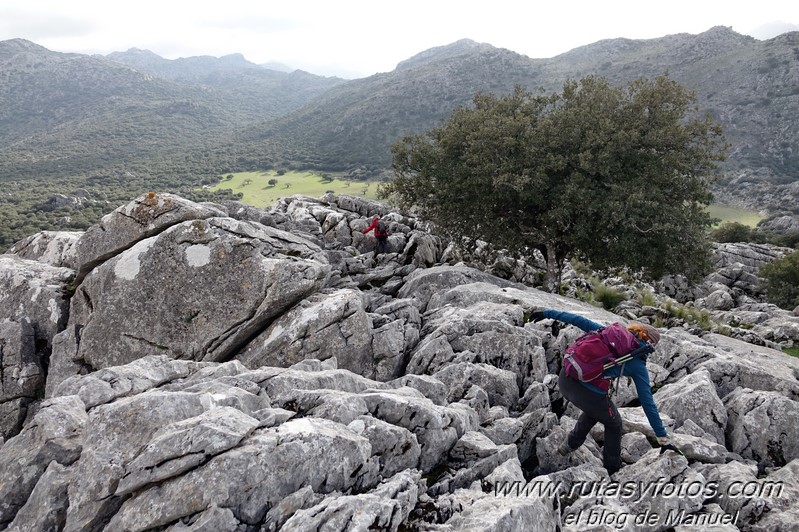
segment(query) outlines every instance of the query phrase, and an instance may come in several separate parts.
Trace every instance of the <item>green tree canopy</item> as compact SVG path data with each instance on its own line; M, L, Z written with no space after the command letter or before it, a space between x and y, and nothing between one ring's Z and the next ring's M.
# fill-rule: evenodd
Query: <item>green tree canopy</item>
M706 269L710 249L707 233L711 220L704 207L711 201L708 184L727 146L720 128L709 116L699 117L694 95L664 75L653 80L639 79L625 88L612 87L605 79L590 77L565 83L561 94L535 95L520 88L504 97L478 93L471 106L457 109L442 125L421 135L405 136L392 147L394 180L382 190L384 196L393 195L404 208L412 208L452 237L482 240L525 257L537 248L547 260L547 289L557 287L566 258L578 258L598 270L620 266L641 270L654 277L669 273L682 273L694 278Z
M711 232L711 237L717 242L723 243L734 242L752 242L756 240L756 237L752 228L739 222L725 222Z
M788 310L799 307L799 249L776 261L765 265L761 268L759 273L765 280L765 287L769 302Z

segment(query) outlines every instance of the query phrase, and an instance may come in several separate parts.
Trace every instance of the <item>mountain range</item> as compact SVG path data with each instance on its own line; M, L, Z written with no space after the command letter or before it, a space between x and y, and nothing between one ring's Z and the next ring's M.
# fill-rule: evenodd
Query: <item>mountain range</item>
M698 35L680 34L645 40L615 39L600 41L548 59L533 59L512 51L466 39L422 52L398 64L393 71L351 81L251 63L239 54L168 60L146 50L133 49L104 56L60 53L19 38L0 42L0 181L58 180L69 176L138 175L156 184L168 178L193 183L233 171L285 167L338 172L354 177L389 176L390 146L404 134L424 132L437 125L458 106L469 105L476 92L509 93L517 84L529 90L559 91L566 80L590 75L603 76L615 85L665 73L695 93L700 110L710 112L723 127L731 148L715 193L721 201L776 212L799 212L799 54L799 32L789 32L763 42L720 25Z

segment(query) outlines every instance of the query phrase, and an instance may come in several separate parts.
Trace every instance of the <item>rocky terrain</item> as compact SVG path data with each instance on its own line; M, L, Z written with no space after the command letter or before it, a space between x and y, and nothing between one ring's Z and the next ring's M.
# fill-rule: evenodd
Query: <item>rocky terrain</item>
M799 446L793 432L799 424L799 360L778 350L799 343L799 316L764 303L757 295L757 268L787 251L767 246L725 245L716 250L717 271L697 287L673 278L651 287L655 302L629 300L611 313L573 298L531 289L538 265L502 260L487 265L467 262L417 220L389 211L386 206L347 196L290 197L263 211L239 203L199 204L168 194L149 194L122 206L83 233L39 233L15 245L0 261L0 529L19 531L50 530L230 530L696 530L789 530L799 518ZM558 394L557 379L562 351L581 331L528 320L531 310L542 307L570 310L602 322L642 320L662 327L662 340L648 362L656 401L669 431L684 454L660 453L632 387L623 381L616 397L624 420L623 468L610 479L601 464L602 429L598 425L585 445L565 458L555 451L579 413ZM374 213L390 221L392 253L374 257L374 237L362 233ZM664 310L664 304L704 309L712 318L705 328ZM574 290L590 282L570 270L566 283ZM620 279L605 281L633 293L641 287Z

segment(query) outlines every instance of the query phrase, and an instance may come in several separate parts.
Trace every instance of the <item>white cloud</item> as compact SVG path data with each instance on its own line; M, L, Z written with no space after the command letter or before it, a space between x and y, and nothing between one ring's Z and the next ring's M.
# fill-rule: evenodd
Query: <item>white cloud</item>
M550 57L599 40L622 37L637 39L654 38L676 33L700 33L718 24L761 38L781 20L786 28L796 28L799 23L799 4L768 0L758 2L677 0L659 5L628 0L607 1L577 0L568 3L520 2L516 0L469 1L439 0L368 1L360 0L294 0L290 2L253 2L249 0L206 1L142 0L130 4L95 0L3 0L0 4L0 40L21 37L56 51L105 54L134 47L148 49L166 58L241 53L252 62L263 63L273 60L317 73L347 72L351 78L392 70L397 63L427 49L467 38L510 49L534 58Z

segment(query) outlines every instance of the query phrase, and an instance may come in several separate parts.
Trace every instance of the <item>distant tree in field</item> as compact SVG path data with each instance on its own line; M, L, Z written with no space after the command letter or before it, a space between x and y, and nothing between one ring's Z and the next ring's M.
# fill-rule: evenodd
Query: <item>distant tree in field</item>
M276 170L276 175L278 176L282 176L286 174L287 170L285 169L280 169Z
M564 83L562 93L534 95L520 88L507 96L475 95L472 106L456 109L444 124L421 135L406 136L392 146L394 180L380 190L381 197L393 196L404 208L412 208L454 239L481 240L524 257L539 249L547 263L545 288L556 290L567 258L576 258L599 270L623 265L656 277L669 273L681 273L695 279L708 268L710 247L707 233L711 220L705 208L712 198L708 189L718 162L724 159L726 144L720 127L708 115L699 116L694 95L664 75L653 80L638 79L624 88L611 86L602 78L589 77Z
M268 180L268 184L273 187L277 185L278 181L276 178L273 178Z
M229 181L230 180L232 180L234 176L232 175L234 174L228 174L225 179Z

